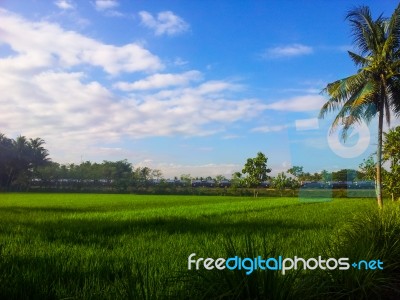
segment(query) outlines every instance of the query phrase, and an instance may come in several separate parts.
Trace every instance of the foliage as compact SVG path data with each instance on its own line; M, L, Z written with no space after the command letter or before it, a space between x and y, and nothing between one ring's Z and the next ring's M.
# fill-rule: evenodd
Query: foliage
M293 166L293 167L287 170L287 173L291 174L296 177L300 179L300 177L304 174L303 169L303 167L301 166Z
M390 172L388 172L384 181L388 190L392 196L392 200L395 200L396 198L400 198L400 126L395 128L384 134L383 155L383 161L390 161Z
M243 174L247 174L244 180L247 186L252 187L258 187L261 183L269 178L267 174L271 172L271 168L267 168L267 163L268 159L262 152L258 152L256 158L248 158L246 163L242 171ZM254 190L254 196L256 196L256 190Z
M295 191L299 189L300 187L300 182L294 178L289 178L291 177L287 178L286 186L292 190L292 196L295 196Z
M15 185L19 188L24 186L28 186L30 178L36 174L38 168L45 165L49 162L48 152L44 147L45 141L39 138L29 139L23 136L18 136L15 140L7 138L5 135L0 133L0 189L3 188L8 190L11 186Z
M329 95L329 99L322 107L319 115L321 119L330 112L339 110L332 124L332 130L339 125L343 125L343 136L345 140L348 129L355 124L364 120L368 122L378 115L378 140L376 173L377 185L377 200L379 207L383 205L381 190L381 172L383 120L384 114L388 123L390 122L390 109L396 114L400 114L400 58L399 54L400 48L400 3L389 20L381 15L374 21L368 7L362 6L352 10L348 13L347 18L351 25L354 39L353 44L359 50L359 54L348 51L350 57L359 69L357 73L348 77L341 79L327 85L323 92Z
M223 175L216 175L215 177L215 181L218 182L223 181L221 180L226 180L226 177Z
M287 187L289 182L287 177L284 172L280 172L282 173L278 173L278 175L274 178L273 182L273 186L282 193L283 190Z
M180 176L180 180L182 180L186 185L190 185L191 181L191 175L189 174L183 174Z
M232 175L231 180L231 184L232 188L236 189L237 188L241 187L243 182L242 173L240 172L234 172Z
M315 272L308 278L302 281L304 285L303 289L311 291L319 296L313 298L330 299L399 299L400 295L400 245L399 241L400 231L400 205L388 204L383 211L372 210L360 212L356 215L337 232L337 239L332 239L329 243L329 247L324 249L324 254L328 257L348 257L352 261L357 261L364 260L369 261L378 259L383 262L384 271L361 270L351 269L344 272L338 272L334 270L320 270Z
M390 131L384 134L383 155L384 162L385 161L389 161L393 164L399 164L400 162L400 126L396 126L398 127L388 130Z
M350 169L343 169L332 173L332 180L335 181L351 181L351 182L360 177L360 173L358 171Z
M326 170L322 170L321 173L321 179L325 182L327 182L332 181L332 173L330 173Z
M376 178L376 174L375 170L376 164L372 155L371 155L366 159L364 159L362 163L359 166L360 169L362 174L363 174L363 178L361 179L374 180L374 182Z

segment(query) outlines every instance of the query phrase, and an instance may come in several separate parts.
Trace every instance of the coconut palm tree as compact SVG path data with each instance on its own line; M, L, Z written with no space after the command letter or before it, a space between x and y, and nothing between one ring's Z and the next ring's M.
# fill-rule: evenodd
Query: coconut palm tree
M49 154L48 150L44 148L45 141L40 138L31 139L29 141L30 151L31 149L30 158L32 167L35 168L42 165L45 165L50 159L48 158Z
M368 7L362 6L352 10L347 14L346 18L351 24L354 45L360 53L348 52L350 57L359 69L357 73L329 84L322 91L330 97L321 109L319 117L323 118L327 113L338 110L339 111L331 126L333 130L339 125L343 125L343 139L345 139L347 130L353 125L364 120L368 123L377 115L378 119L378 138L376 172L376 188L377 200L379 207L383 206L381 186L382 142L383 124L384 114L389 125L390 121L391 110L395 116L400 116L400 3L389 19L381 15L374 21Z

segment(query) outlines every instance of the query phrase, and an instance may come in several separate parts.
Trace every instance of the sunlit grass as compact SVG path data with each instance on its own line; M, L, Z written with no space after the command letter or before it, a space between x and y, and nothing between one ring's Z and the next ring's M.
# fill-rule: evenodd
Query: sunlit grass
M69 297L86 298L154 298L174 293L181 288L179 281L168 280L187 270L187 256L192 253L205 257L224 257L226 253L226 240L230 238L238 247L245 246L247 237L251 237L256 248L266 242L280 255L311 257L318 256L327 241L334 236L336 230L356 213L373 210L376 204L370 199L335 199L329 202L316 203L299 201L295 198L251 198L247 197L108 195L76 194L0 194L0 298L65 298Z

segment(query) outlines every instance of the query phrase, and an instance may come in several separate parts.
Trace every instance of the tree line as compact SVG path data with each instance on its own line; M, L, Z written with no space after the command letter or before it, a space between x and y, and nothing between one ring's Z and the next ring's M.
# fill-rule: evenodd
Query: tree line
M15 139L11 139L0 133L0 187L4 189L9 189L13 186L23 185L36 175L37 170L41 167L47 165L50 161L48 157L49 155L48 151L44 147L44 140L40 138L28 139L24 136L20 136Z
M161 170L144 167L135 168L127 160L95 162L86 161L79 164L61 164L51 161L48 150L44 147L45 141L39 137L33 139L20 136L15 139L7 138L4 134L0 134L0 189L4 191L51 190L74 191L139 192L163 193L166 188L171 186L190 187L193 181L206 182L213 182L213 186L218 186L218 183L224 182L223 187L240 188L251 188L255 197L260 187L269 187L279 190L289 189L294 190L299 189L304 182L321 182L340 181L344 182L366 180L376 181L375 162L372 156L364 160L359 166L359 170L345 169L334 172L323 171L312 173L304 171L302 166L293 166L285 172L280 173L273 177L269 175L272 170L267 166L268 158L260 151L256 157L247 159L241 172L234 172L229 180L223 175L200 177L193 177L189 174L183 174L172 179L165 179ZM400 127L391 130L384 135L383 159L389 163L390 169L383 172L384 187L392 196L393 200L400 196Z

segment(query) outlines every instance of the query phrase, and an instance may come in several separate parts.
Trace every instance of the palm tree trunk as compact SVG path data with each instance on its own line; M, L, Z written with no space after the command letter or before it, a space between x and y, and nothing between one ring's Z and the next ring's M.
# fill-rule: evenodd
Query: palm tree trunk
M382 146L383 124L383 117L384 111L383 98L379 106L379 110L378 115L379 113L378 128L378 141L377 152L376 173L376 189L377 201L379 208L383 208L382 189L382 178L381 174L382 164Z

